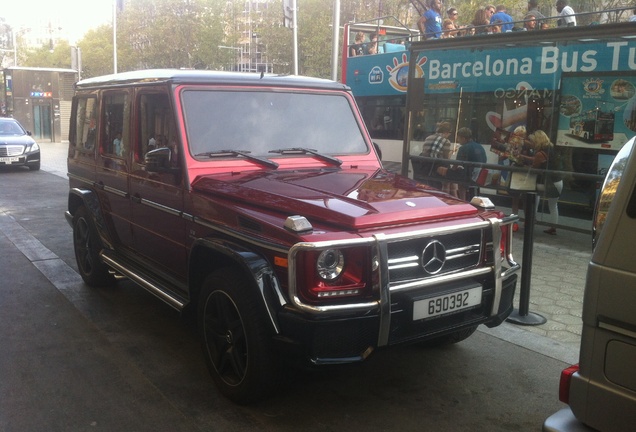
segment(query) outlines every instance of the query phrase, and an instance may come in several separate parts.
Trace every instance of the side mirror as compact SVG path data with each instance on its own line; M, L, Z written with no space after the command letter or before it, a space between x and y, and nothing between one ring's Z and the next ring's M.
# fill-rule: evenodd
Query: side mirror
M145 169L148 172L172 172L176 170L171 166L172 153L170 149L166 147L163 147L147 152L144 157Z

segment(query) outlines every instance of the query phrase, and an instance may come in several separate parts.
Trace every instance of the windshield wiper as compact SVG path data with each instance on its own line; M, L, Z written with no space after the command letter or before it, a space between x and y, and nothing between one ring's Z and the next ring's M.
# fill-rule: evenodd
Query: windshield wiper
M310 154L316 157L321 160L329 163L336 166L341 166L343 162L339 159L325 154L320 153L313 149L298 147L291 148L286 148L282 149L270 150L269 153L290 154Z
M199 153L194 156L199 157L205 156L210 158L232 156L241 156L249 160L257 163L261 165L276 169L280 166L278 163L269 159L261 157L250 155L251 152L246 150L217 150L219 151L214 151Z

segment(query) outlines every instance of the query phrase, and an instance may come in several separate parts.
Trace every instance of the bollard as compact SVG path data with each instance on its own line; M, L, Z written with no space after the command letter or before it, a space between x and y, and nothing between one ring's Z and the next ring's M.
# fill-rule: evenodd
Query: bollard
M536 204L537 194L533 192L525 193L525 209L524 236L522 258L522 264L520 288L520 295L519 308L514 310L507 319L508 322L521 325L539 325L543 324L547 321L545 317L535 313L529 312L530 292L532 261L533 239L534 228L536 216Z

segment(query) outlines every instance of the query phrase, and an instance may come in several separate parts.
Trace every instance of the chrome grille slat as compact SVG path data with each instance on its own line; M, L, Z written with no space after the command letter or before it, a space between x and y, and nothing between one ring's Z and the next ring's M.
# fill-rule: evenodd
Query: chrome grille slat
M20 145L6 145L4 146L0 146L0 157L6 157L19 156L23 154L24 152L24 146Z
M417 286L427 285L426 281L430 279L438 279L445 275L473 269L479 266L482 255L481 245L484 238L484 231L479 228L467 231L435 234L389 242L388 247L389 256L387 261L388 265L390 286L392 287ZM425 247L432 241L437 241L444 245L445 251L445 262L441 272L434 274L427 273L422 266L421 257Z

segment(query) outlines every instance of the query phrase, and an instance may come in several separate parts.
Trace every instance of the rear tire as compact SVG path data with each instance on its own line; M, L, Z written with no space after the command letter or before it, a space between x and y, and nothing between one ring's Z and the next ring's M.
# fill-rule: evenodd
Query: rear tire
M237 269L230 268L216 271L207 276L202 285L198 305L198 323L205 359L210 373L220 392L229 399L240 404L244 404L255 401L273 390L280 371L272 345L272 327L256 290Z
M73 240L74 248L78 269L82 278L87 285L96 287L112 285L115 281L113 275L109 272L109 268L101 261L99 254L102 248L101 243L92 219L85 207L81 206L76 211L73 218Z

